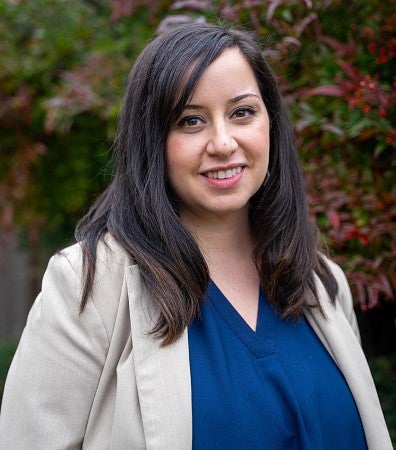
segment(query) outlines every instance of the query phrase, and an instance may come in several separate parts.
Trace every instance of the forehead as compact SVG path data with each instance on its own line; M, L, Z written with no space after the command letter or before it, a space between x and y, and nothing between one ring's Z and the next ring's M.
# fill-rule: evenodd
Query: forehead
M243 53L237 48L228 48L221 53L204 71L199 79L191 96L191 99L204 95L214 95L218 92L234 94L240 91L247 91L259 95L260 93L256 77L252 68Z

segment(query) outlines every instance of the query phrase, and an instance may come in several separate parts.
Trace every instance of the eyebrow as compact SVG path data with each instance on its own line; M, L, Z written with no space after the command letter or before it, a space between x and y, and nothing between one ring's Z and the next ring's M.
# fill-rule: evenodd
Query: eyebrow
M232 98L227 101L228 104L235 104L244 99L250 97L260 98L261 97L256 94L250 93L245 93L247 94L242 94ZM184 109L200 110L205 108L201 105L195 104L187 104Z

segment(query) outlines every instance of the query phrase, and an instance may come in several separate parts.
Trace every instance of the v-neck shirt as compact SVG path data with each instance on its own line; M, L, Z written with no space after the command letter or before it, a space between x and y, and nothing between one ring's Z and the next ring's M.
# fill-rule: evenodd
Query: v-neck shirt
M344 377L306 320L302 317L299 321L282 320L260 290L256 330L252 329L239 314L212 280L205 297L201 304L201 318L192 322L188 329L192 400L193 434L193 449L284 450L294 449L315 450L360 450L367 449L363 428L356 405Z

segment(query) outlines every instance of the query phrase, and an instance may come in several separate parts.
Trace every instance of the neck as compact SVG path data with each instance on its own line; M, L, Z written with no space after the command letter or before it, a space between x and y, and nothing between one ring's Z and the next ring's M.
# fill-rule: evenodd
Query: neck
M238 214L219 217L210 216L210 220L192 220L191 216L181 216L183 221L193 234L208 266L210 277L216 284L230 302L252 328L255 329L257 316L258 298L260 279L257 268L252 256L253 248L253 242L251 236L247 210Z
M253 247L250 230L248 216L248 210L236 214L232 214L220 216L212 216L205 218L199 218L189 215L182 215L183 222L187 226L194 236L205 258L209 267L220 264L225 260L231 258L251 258Z

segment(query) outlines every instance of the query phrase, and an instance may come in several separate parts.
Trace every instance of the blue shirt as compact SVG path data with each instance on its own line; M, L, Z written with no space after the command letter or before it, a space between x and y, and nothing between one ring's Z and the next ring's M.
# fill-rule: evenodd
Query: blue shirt
M192 393L193 449L247 449L284 450L293 449L316 450L356 450L367 449L363 428L354 400L343 376L318 338L304 318L297 321L281 320L260 290L260 295L256 331L252 330L212 281L205 299L201 305L202 319L194 321L189 327L189 347Z

